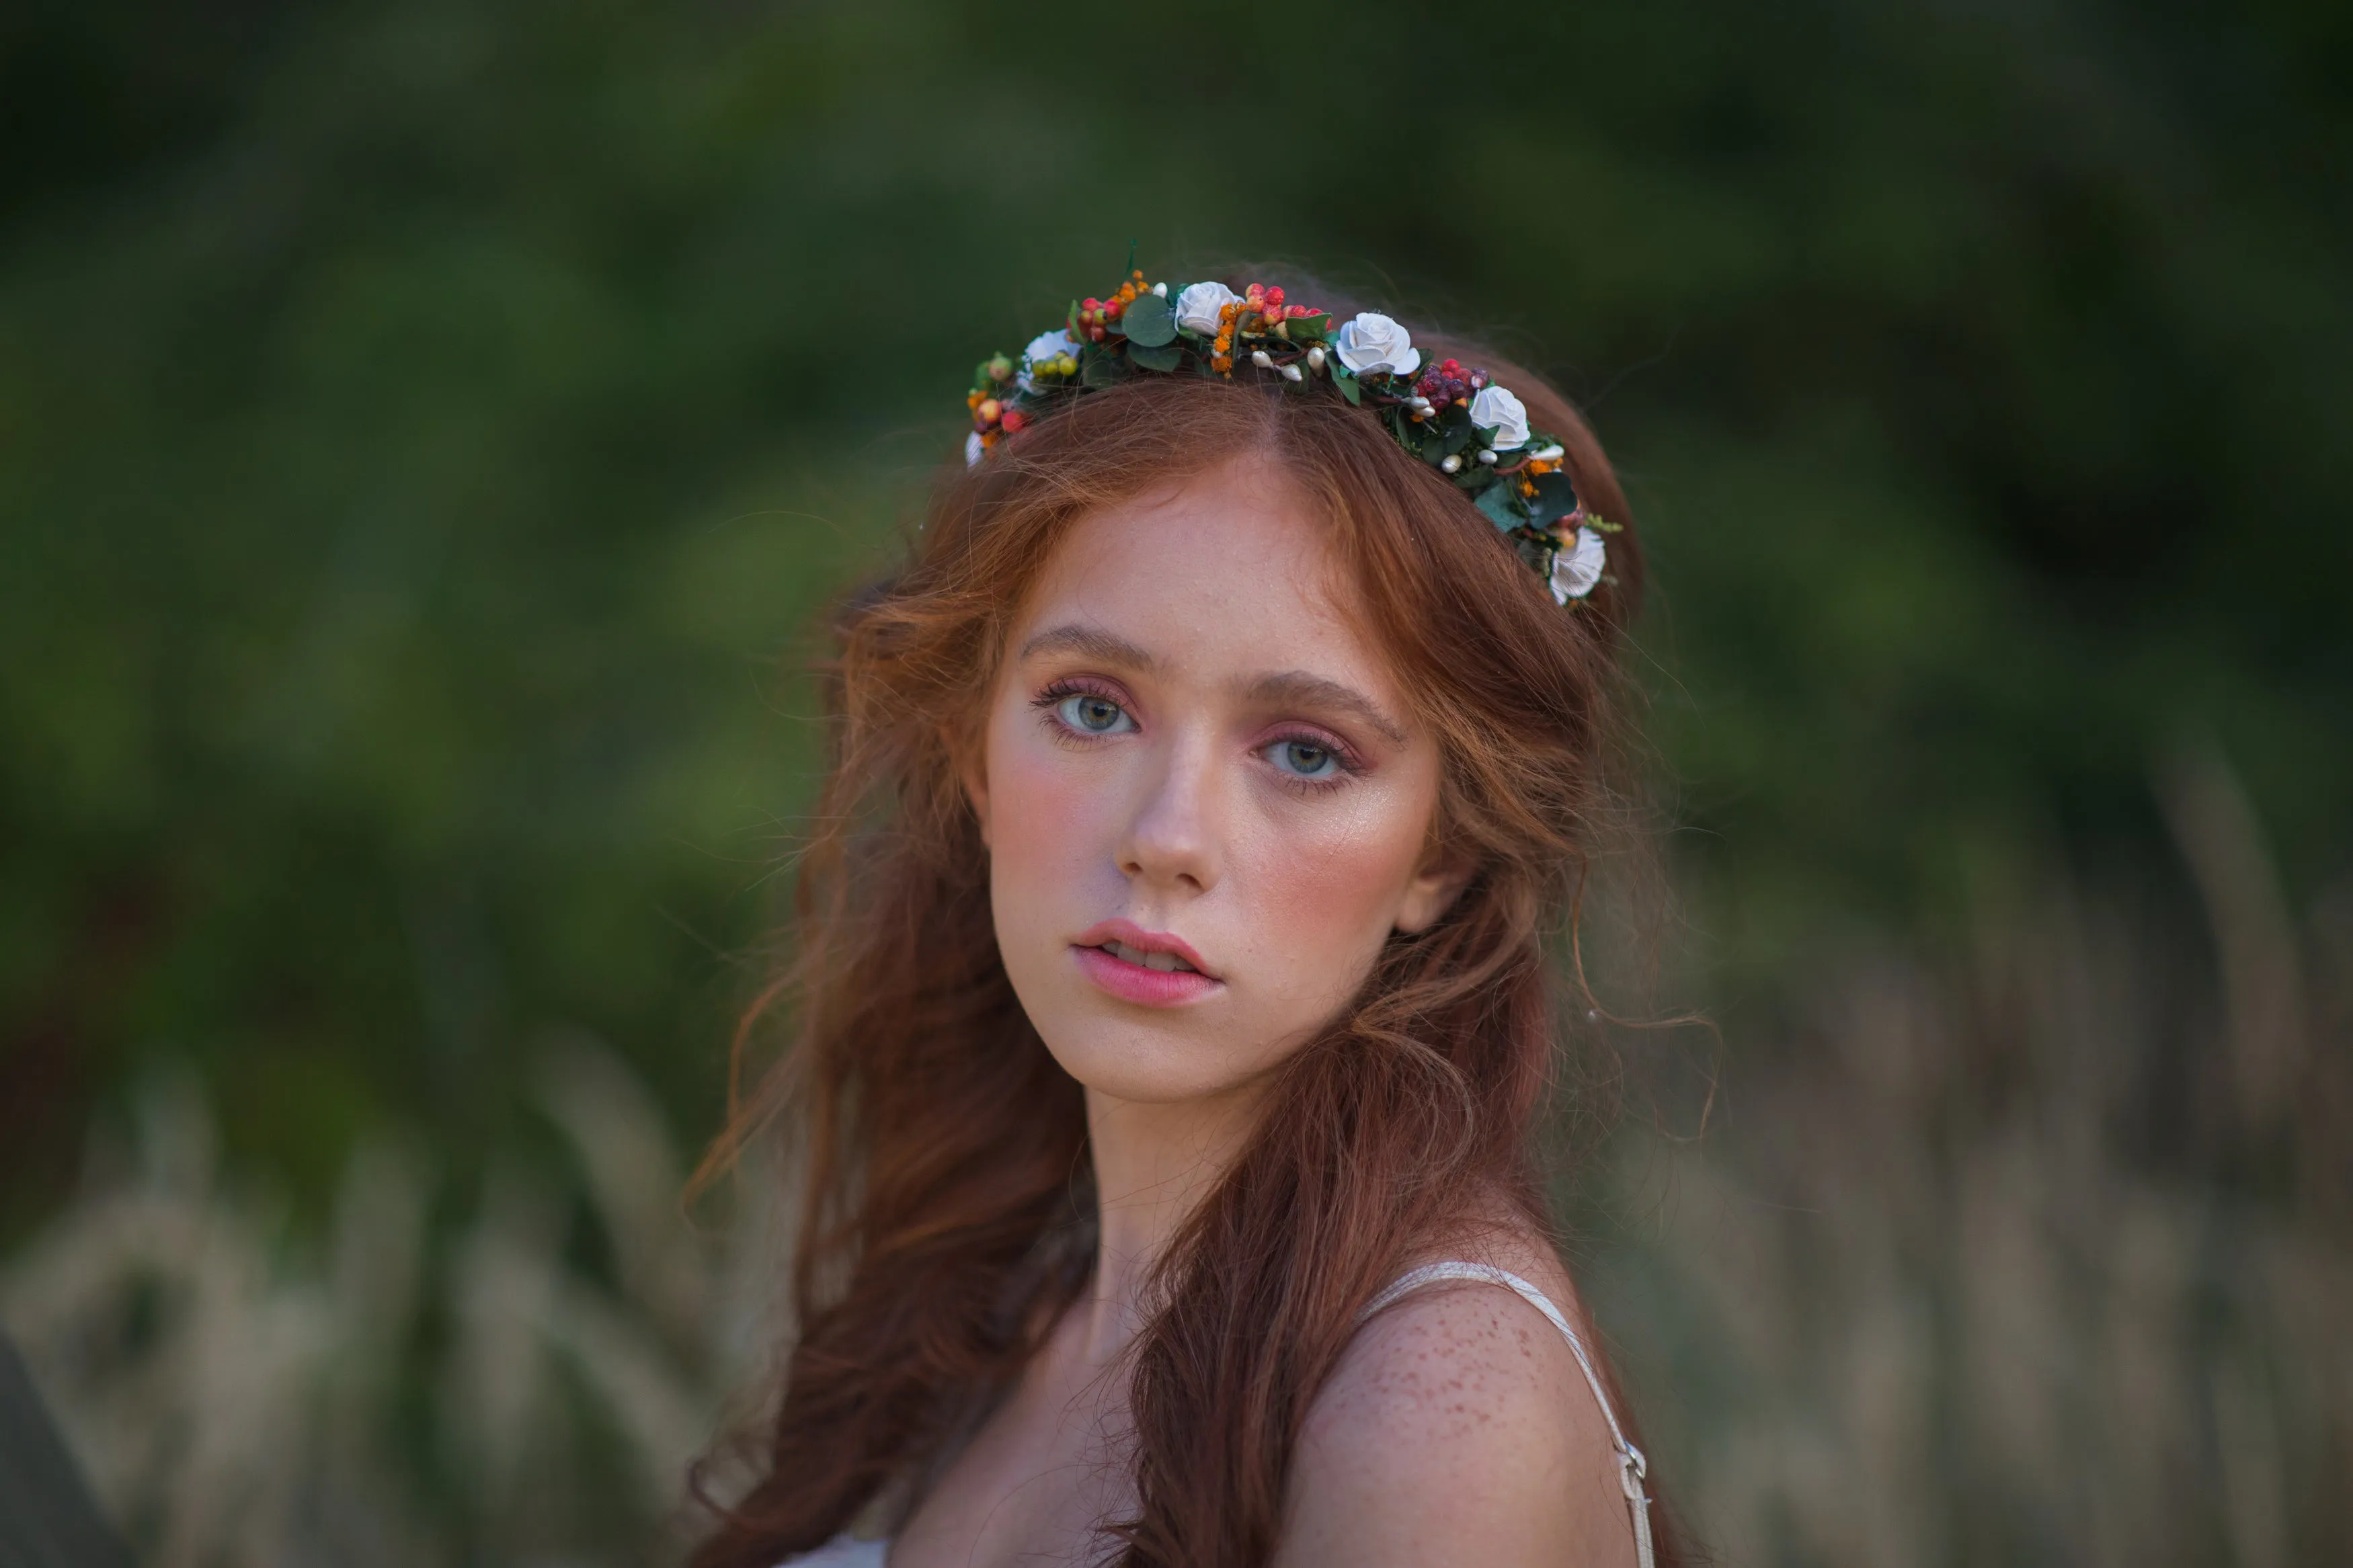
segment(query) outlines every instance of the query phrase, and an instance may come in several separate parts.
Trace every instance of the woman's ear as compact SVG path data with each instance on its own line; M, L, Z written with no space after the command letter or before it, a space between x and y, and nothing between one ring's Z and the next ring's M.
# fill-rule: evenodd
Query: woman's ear
M960 738L952 734L947 739L952 762L965 795L976 816L983 846L987 848L989 837L989 808L984 749L978 736Z
M1398 932L1409 935L1417 934L1442 917L1466 887L1476 868L1470 861L1458 854L1434 848L1407 888L1392 924Z

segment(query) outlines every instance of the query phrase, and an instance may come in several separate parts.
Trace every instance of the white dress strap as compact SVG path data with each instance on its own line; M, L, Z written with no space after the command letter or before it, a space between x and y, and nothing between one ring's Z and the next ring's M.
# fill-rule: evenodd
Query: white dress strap
M843 1533L808 1552L786 1559L776 1568L884 1568L890 1542L887 1539L859 1540Z
M1566 1339L1605 1417L1619 1458L1620 1487L1629 1505L1640 1568L1655 1568L1644 1481L1648 1464L1642 1452L1626 1438L1585 1344L1556 1304L1533 1283L1499 1267L1469 1261L1453 1260L1430 1263L1412 1269L1386 1287L1358 1315L1359 1324L1411 1292L1435 1283L1457 1280L1487 1283L1509 1289L1540 1311Z

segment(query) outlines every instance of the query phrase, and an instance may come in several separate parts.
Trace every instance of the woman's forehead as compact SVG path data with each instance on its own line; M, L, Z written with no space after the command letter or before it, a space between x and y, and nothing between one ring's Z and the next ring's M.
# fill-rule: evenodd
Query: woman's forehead
M1362 683L1387 680L1385 654L1367 637L1354 606L1354 590L1329 541L1325 521L1293 487L1235 467L1202 475L1194 481L1091 513L1074 524L1044 564L1014 626L1008 651L1020 658L1044 635L1092 632L1145 654L1163 670L1224 675L1241 666L1259 671L1301 669ZM1075 636L1057 635L1057 647L1070 651Z

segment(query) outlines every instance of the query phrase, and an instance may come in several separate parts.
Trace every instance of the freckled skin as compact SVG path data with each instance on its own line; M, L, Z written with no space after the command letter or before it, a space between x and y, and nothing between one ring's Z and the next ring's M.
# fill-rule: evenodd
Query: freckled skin
M1126 1360L1151 1257L1248 1125L1254 1089L1356 993L1392 931L1419 931L1443 912L1463 879L1426 851L1439 796L1439 758L1376 647L1352 626L1315 521L1271 469L1243 465L1080 521L1050 559L1016 617L965 785L987 841L996 931L1008 977L1049 1050L1084 1086L1104 1224L1094 1285L1052 1330L1015 1387L922 1498L891 1549L892 1568L990 1568L1099 1561L1106 1546L1095 1527L1133 1509ZM1283 1565L1630 1563L1631 1542L1601 1419L1566 1346L1532 1307L1493 1288L1448 1288L1406 1299L1366 1326L1313 1407L1298 1448L1280 1561ZM1141 1006L1091 981L1076 939L1113 918L1188 942L1217 984L1181 1007ZM1551 1249L1502 1220L1461 1251L1529 1277L1573 1312L1574 1292ZM1080 733L1067 704L1082 698L1105 724Z
M1428 1568L1436 1564L1631 1568L1634 1544L1606 1423L1566 1342L1533 1306L1500 1288L1456 1282L1419 1290L1364 1324L1310 1409L1299 1444L1275 1568ZM1500 1266L1533 1281L1576 1321L1585 1321L1567 1271L1535 1237L1486 1229L1453 1254Z
M1176 493L1086 518L1053 555L1008 638L1009 658L991 704L976 798L991 851L993 902L1000 949L1017 993L1050 1051L1082 1084L1126 1101L1166 1102L1233 1090L1280 1062L1345 1005L1392 931L1427 925L1458 885L1423 863L1439 787L1436 745L1412 729L1406 702L1379 652L1353 629L1336 603L1317 522L1271 475L1231 470ZM1182 936L1225 984L1202 1004L1173 1012L1140 1008L1106 995L1072 962L1071 940L1113 916ZM1133 731L1093 738L1070 736L1036 701L1055 681L1076 679L1121 706ZM1305 794L1262 753L1293 733L1344 743L1361 770ZM1329 704L1251 700L1250 682L1301 672L1361 694L1395 725L1398 737ZM1151 658L1148 671L1069 647L1024 659L1020 652L1038 634L1064 626L1105 632Z
M1527 1303L1495 1287L1456 1283L1429 1287L1380 1313L1360 1332L1314 1403L1299 1444L1277 1568L1345 1563L1370 1568L1425 1568L1433 1564L1586 1564L1619 1568L1635 1562L1630 1526L1617 1480L1606 1424L1561 1336ZM1558 1262L1521 1240L1486 1256L1516 1272L1522 1268L1575 1318L1579 1315Z

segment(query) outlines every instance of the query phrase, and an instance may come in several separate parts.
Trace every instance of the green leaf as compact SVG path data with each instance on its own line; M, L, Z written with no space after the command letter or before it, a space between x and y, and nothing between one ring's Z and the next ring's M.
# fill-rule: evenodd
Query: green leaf
M1508 532L1528 521L1520 507L1516 483L1508 479L1493 484L1477 498L1476 505L1499 529Z
M1173 342L1176 331L1173 310L1166 300L1147 293L1137 297L1124 308L1119 325L1132 344L1150 348L1158 348Z
M1335 385L1351 405L1361 405L1361 389L1356 378L1342 367L1335 359L1327 362L1327 368Z
M1100 390L1115 384L1125 377L1127 370L1117 354L1091 347L1082 366L1079 380L1081 384L1090 389Z
M1546 527L1576 509L1577 499L1573 484L1565 471L1557 470L1534 479L1536 492L1533 505L1534 517L1538 525Z
M1132 363L1143 369L1160 372L1170 372L1179 368L1184 351L1180 346L1171 342L1155 345L1139 343L1131 338L1126 356Z
M1392 405L1381 409L1384 418L1396 439L1410 453L1426 460L1432 460L1425 447L1423 426L1411 420L1402 406Z
M1319 312L1311 316L1292 319L1286 322L1286 332L1293 342L1324 342L1331 332L1329 314Z
M1478 435L1466 409L1450 404L1440 415L1436 423L1442 433L1442 455L1455 455L1466 452L1477 442Z

